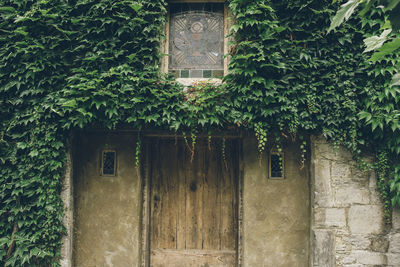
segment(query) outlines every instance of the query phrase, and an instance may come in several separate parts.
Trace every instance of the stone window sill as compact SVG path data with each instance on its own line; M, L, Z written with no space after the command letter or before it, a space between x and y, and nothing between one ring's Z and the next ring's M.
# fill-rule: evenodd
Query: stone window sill
M199 82L201 82L213 84L220 84L222 83L222 79L216 78L178 78L175 80L186 87L191 86Z

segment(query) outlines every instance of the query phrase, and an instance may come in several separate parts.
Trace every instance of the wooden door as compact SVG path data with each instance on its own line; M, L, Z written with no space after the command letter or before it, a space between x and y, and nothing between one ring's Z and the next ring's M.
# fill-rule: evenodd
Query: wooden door
M159 267L169 266L180 267L214 267L237 266L238 206L238 140L226 140L225 157L222 152L222 140L213 140L210 146L207 140L197 140L193 159L191 149L184 140L158 139L153 139L150 145L150 211L149 242L150 266Z

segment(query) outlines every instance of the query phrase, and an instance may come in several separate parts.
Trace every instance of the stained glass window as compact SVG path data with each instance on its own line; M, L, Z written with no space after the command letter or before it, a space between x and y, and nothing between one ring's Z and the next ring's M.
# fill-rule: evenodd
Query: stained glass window
M206 3L202 4L172 4L170 8L169 51L170 56L169 63L169 71L179 78L209 78L223 75L224 28L224 8L223 4L217 4Z

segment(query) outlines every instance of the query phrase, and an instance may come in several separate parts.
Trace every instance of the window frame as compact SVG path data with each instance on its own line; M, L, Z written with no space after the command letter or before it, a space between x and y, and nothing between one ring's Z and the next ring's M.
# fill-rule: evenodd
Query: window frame
M223 20L224 18L224 38L223 51L224 55L223 64L223 76L227 76L228 72L229 56L225 56L228 54L229 50L228 46L229 38L227 38L231 24L229 17L230 14L227 2L224 0L168 0L166 4L193 3L223 3L224 5ZM170 32L169 34L170 26L170 9L167 5L167 21L164 30L165 36L164 40L161 45L161 51L163 55L161 61L161 71L165 74L169 72L169 50ZM176 80L181 83L185 85L191 85L195 82L200 81L205 81L212 80L220 84L221 79L217 78L177 78Z
M116 149L103 149L101 150L100 161L100 176L105 177L116 177L117 175L117 153ZM108 153L106 152L110 152L114 153L114 173L112 174L104 174L104 153Z
M272 180L281 180L285 179L285 153L283 152L279 152L275 149L271 149L268 156L268 178ZM281 171L281 176L279 177L272 176L272 171L271 167L272 155L280 155L282 160L281 165L282 170Z

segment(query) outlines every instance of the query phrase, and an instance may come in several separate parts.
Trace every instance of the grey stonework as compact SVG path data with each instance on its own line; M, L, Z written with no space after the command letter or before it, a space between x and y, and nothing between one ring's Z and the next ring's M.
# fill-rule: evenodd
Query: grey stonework
M357 169L350 153L341 147L336 149L322 137L313 137L311 141L311 175L312 193L311 197L312 209L312 224L311 228L312 242L312 267L329 267L333 266L344 267L400 266L400 211L395 210L393 216L393 227L386 225L383 218L383 206L376 188L376 178L373 172L366 173Z
M64 214L63 222L66 228L66 235L62 238L61 257L60 263L61 267L72 267L72 262L73 240L73 184L72 177L73 179L73 174L72 153L70 143L70 141L67 147L65 170L63 186L61 196L63 202L64 210L63 208Z

